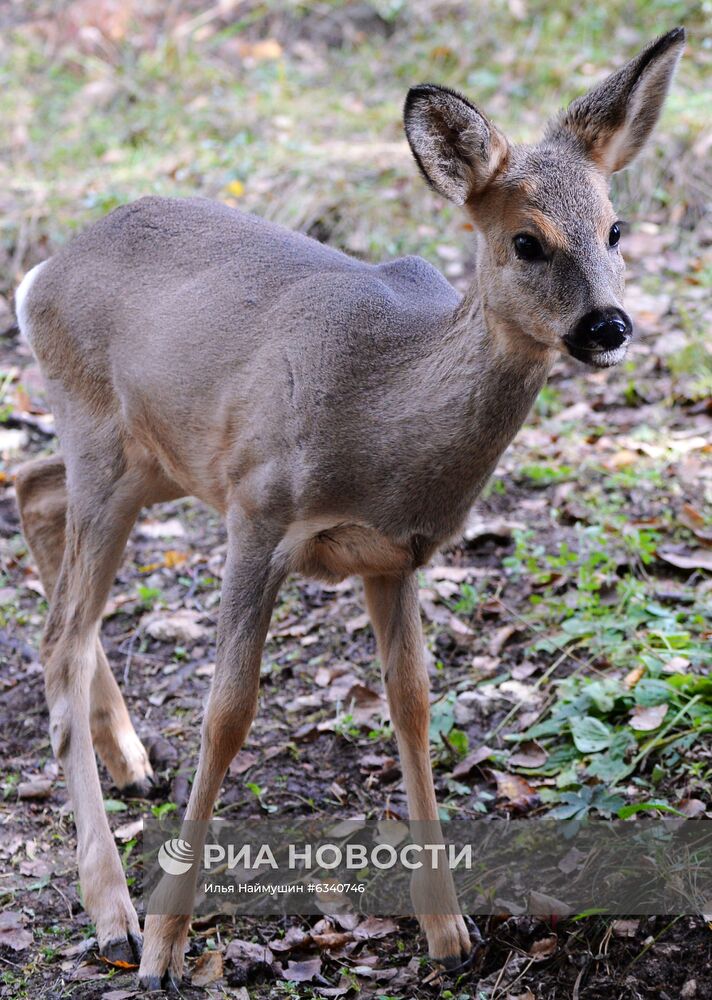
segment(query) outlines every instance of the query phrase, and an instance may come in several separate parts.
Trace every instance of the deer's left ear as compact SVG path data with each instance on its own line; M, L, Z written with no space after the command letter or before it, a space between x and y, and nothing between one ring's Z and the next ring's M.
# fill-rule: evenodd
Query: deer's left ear
M608 175L627 166L647 141L659 117L675 68L684 48L685 32L683 28L676 28L650 44L636 57L620 70L610 76L598 86L574 101L547 129L546 138L550 140L574 141L597 166Z

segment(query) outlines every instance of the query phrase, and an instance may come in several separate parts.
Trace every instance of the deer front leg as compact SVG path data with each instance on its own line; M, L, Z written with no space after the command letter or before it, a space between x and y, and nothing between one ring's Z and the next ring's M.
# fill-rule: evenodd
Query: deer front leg
M196 820L207 825L229 764L244 742L255 714L257 703L261 656L273 606L283 575L278 566L273 565L273 555L278 539L268 526L252 524L234 510L228 521L228 550L219 615L216 666L210 695L204 717L199 762L185 816L185 821L191 821L191 834L181 834L192 846L197 857L202 853L202 844L196 844ZM185 945L191 916L148 913L144 929L145 945L139 973L140 984L147 989L160 989L162 984L178 983L182 975ZM164 893L175 900L173 876L169 876L156 888L156 900ZM193 899L194 880L188 890L182 885L180 900Z
M422 632L416 579L414 573L403 577L373 577L364 579L367 606L376 634L392 721L395 729L404 777L411 821L427 821L430 832L440 837L439 820L429 752L429 684L423 651L424 643ZM470 951L470 938L458 904L450 871L443 866L431 871L424 869L414 873L411 891L419 921L427 937L429 954L434 959L450 967L460 964Z

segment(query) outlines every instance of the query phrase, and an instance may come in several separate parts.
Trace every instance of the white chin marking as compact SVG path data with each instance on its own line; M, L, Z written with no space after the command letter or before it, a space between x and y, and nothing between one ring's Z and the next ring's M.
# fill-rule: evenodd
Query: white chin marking
M597 367L602 368L607 368L615 365L622 361L626 355L627 351L627 345L625 344L612 350L603 351L593 354L591 358L591 363Z

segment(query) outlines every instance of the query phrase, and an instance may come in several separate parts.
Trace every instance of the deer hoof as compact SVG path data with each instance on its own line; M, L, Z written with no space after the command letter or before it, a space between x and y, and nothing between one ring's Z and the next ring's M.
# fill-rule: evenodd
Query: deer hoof
M139 964L142 953L142 941L141 936L129 931L127 937L114 938L100 948L101 955L110 964L119 966L128 965L134 966Z
M189 917L183 916L149 914L146 918L144 929L145 944L139 972L139 982L143 987L153 989L178 989L182 978L184 952L189 926Z
M461 951L459 955L448 956L437 959L438 963L444 966L449 973L453 973L463 971L471 965L475 954L474 950L470 949L468 952Z
M468 930L462 916L455 916L430 918L425 927L429 948L430 957L450 971L457 969L467 964L472 954L472 947Z
M131 782L125 786L120 790L123 796L130 798L143 799L149 799L155 794L157 787L155 780L150 776L146 776L145 778Z
M141 988L150 992L162 990L162 986L161 977L157 975L146 975L144 976L140 976L138 981Z
M143 989L149 992L155 991L168 992L180 992L180 983L170 974L167 972L161 976L157 974L150 974L139 976L139 986Z

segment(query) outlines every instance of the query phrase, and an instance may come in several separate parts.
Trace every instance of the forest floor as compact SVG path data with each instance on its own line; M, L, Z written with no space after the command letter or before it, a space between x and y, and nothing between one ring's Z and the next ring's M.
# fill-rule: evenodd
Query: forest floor
M678 16L694 31L660 134L665 138L615 190L621 212L636 221L623 239L628 269L627 305L637 332L627 360L614 371L593 372L562 358L473 512L464 539L437 556L420 577L432 688L432 752L442 816L486 823L511 816L712 818L712 684L709 680L712 588L712 373L709 337L712 233L702 161L710 156L698 86L711 56L694 38L702 14L689 4L640 4L620 28L621 4L571 20L536 3L506 3L483 27L453 4L431 5L334 4L184 4L164 23L148 4L127 20L108 2L68 5L65 19L48 17L48 5L34 2L29 20L4 26L1 107L10 127L2 188L0 396L0 746L4 763L0 807L0 997L125 999L138 994L133 973L102 964L78 895L72 818L62 774L52 756L37 645L47 606L20 531L11 475L20 462L56 448L38 368L13 328L11 291L24 270L93 218L141 193L206 194L278 219L371 260L414 251L437 263L460 289L473 269L468 231L423 186L407 156L397 120L406 86L429 76L467 90L521 139L538 121ZM414 919L218 918L198 922L191 934L183 996L424 998L511 1000L712 997L712 930L700 916L547 918L505 913L478 920L480 942L469 967L451 975L426 959L424 940ZM405 796L360 582L329 586L291 578L281 592L264 654L259 714L219 796L219 816L236 821L315 814L405 818ZM200 724L212 673L225 531L215 513L189 499L144 511L133 533L102 626L104 646L158 775L151 801L124 798L103 772L106 807L136 900L140 896L140 818L184 807L197 758Z

